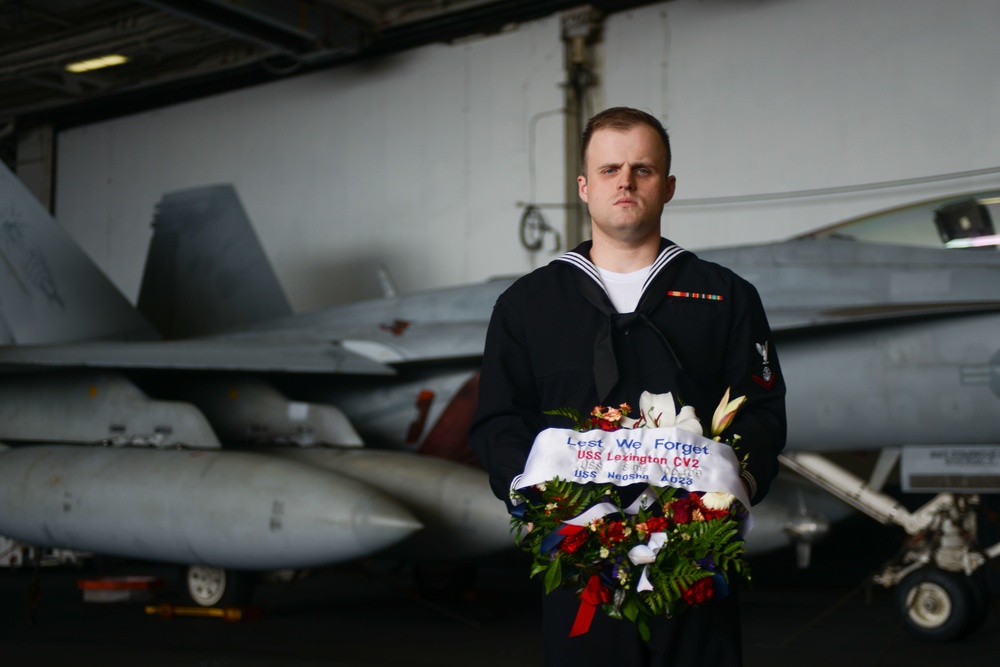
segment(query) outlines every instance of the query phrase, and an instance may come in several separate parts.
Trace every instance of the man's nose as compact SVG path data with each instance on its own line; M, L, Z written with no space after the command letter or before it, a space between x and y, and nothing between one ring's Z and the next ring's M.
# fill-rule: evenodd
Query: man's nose
M628 170L622 170L619 181L619 189L628 190L633 190L635 186L635 181L632 173Z

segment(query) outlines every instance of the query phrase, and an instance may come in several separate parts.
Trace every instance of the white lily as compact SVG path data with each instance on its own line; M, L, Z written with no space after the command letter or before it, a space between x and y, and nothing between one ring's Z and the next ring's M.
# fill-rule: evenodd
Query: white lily
M671 392L663 394L653 394L645 390L640 397L640 419L632 419L625 417L619 422L624 428L651 427L658 427L663 428L674 427L702 435L703 430L692 406L685 406L677 413L674 400Z
M717 439L724 430L730 426L737 412L746 400L747 400L745 395L729 401L730 389L727 388L723 397L713 416L711 429L712 437Z

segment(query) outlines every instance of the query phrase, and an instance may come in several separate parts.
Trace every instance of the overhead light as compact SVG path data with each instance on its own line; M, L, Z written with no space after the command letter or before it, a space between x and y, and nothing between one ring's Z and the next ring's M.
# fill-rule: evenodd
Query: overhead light
M118 54L110 54L100 57L76 62L68 64L65 68L68 72L77 73L86 72L113 66L120 65L126 63L129 59L125 56Z
M948 248L973 248L995 246L1000 246L1000 235L992 234L994 235L984 235L966 238L956 238L946 242L944 245Z

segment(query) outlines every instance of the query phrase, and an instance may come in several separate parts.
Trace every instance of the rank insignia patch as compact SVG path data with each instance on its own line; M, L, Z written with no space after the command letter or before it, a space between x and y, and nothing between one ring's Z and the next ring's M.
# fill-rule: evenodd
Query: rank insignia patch
M754 374L753 380L766 389L770 389L774 383L774 376L772 371L769 366L769 349L768 351L769 342L765 341L764 343L756 343L755 346L758 353L762 358L762 365L761 376Z

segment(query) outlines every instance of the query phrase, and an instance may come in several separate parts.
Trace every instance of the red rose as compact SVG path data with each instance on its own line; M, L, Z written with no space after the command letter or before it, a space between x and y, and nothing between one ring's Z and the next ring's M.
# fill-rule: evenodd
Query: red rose
M672 502L670 506L672 510L672 517L675 523L680 524L684 524L689 523L692 519L692 512L700 507L700 504L695 496L688 496Z

